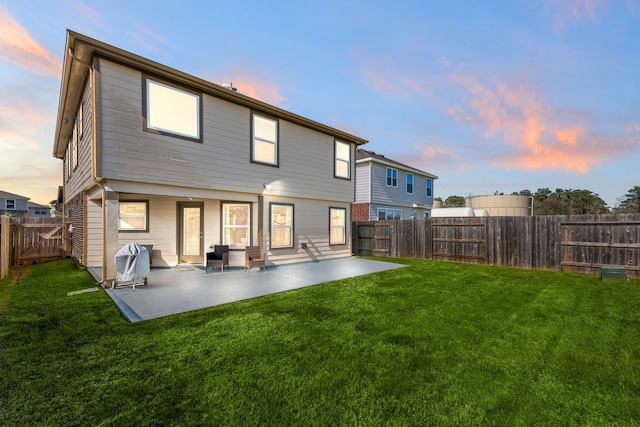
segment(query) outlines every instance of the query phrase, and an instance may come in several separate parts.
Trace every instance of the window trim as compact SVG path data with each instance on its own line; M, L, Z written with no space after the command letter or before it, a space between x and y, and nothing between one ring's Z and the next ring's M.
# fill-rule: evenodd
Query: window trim
M402 218L402 209L388 208L379 207L378 210L378 220L382 220L380 218L380 213L382 210L385 214L385 219L383 220L401 220ZM388 218L387 216L387 212L392 210L393 218ZM397 212L401 213L400 214L398 218L395 218L395 213Z
M149 232L149 200L118 200L118 232L129 233L136 233ZM139 203L145 205L145 210L144 219L145 224L144 229L136 228L138 229L120 229L120 203Z
M351 180L351 171L352 159L351 161L352 153L352 147L350 143L344 142L336 139L334 142L334 178L342 179L347 180ZM338 144L342 144L348 146L348 159L338 158ZM342 176L337 174L337 167L338 161L342 161L347 163L347 176Z
M285 203L269 202L269 225L270 223L269 245L270 249L292 249L295 245L295 204ZM280 226L274 227L273 218L273 207L291 207L291 226ZM274 246L273 241L273 232L274 228L286 228L290 229L290 241L289 245L285 246Z
M229 245L230 250L236 250L240 249L244 250L246 246L250 246L252 243L252 208L253 206L251 202L233 201L221 201L220 206L220 220L221 234L220 240L222 245ZM224 209L226 205L238 205L247 206L248 210L247 226L225 226L225 220ZM248 230L247 239L247 244L243 246L232 245L226 242L226 235L225 231L227 227L232 228L245 228Z
M386 183L387 187L397 188L397 182L398 170L394 168L388 167L386 167ZM395 171L395 177L393 176Z
M78 165L78 150L79 134L78 121L77 116L74 125L72 134L71 161L71 168L72 172L75 171Z
M279 119L273 116L256 111L251 111L250 116L250 162L256 164L279 168L279 163L280 157L279 153L280 149L280 126ZM275 122L276 128L276 140L274 144L275 146L275 162L268 162L257 160L255 160L255 144L256 138L254 134L255 128L255 116ZM259 141L270 143L274 142L259 138Z
M332 246L347 245L347 208L341 207L333 207L329 206L329 219L328 223L329 229L329 245ZM344 224L340 227L334 226L331 224L332 212L334 210L340 210L344 211ZM333 228L342 228L343 230L342 236L343 236L342 242L336 242L338 243L332 241L332 232Z
M411 173L407 172L406 175L405 182L406 180L406 193L409 194L414 194L413 188L414 186L414 177L413 173ZM409 183L409 177L411 177L411 183ZM409 185L411 185L411 191L409 191Z
M5 210L16 210L16 199L5 199ZM13 202L13 207L9 207L9 203L10 201Z
M425 193L427 198L429 198L433 197L433 180L429 178L426 178L426 191Z
M143 131L161 135L169 136L199 143L203 143L203 93L199 91L180 85L152 75L142 74L142 113ZM149 118L149 103L148 84L149 80L153 82L180 92L197 96L198 100L197 104L198 108L197 117L198 123L197 128L198 132L198 136L196 137L162 128L156 127L150 127L148 122Z

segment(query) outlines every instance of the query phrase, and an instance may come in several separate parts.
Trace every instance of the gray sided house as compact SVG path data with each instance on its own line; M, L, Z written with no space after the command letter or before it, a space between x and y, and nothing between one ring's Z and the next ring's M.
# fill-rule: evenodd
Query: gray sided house
M391 219L429 218L433 204L434 192L434 182L437 176L390 159L383 155L362 149L356 149L356 191L355 202L352 208L352 221L365 221Z
M173 266L184 263L202 265L211 245L230 245L230 265L243 266L245 246L258 244L267 255L267 265L351 256L350 210L355 190L355 150L366 140L254 99L231 90L68 30L53 153L64 165L64 213L67 221L72 223L73 256L87 266L99 280L106 282L115 279L114 253L123 245L130 242L154 246L151 254L153 266Z
M30 198L3 191L0 191L0 215L5 215L14 217L19 216L26 215L28 211L29 199Z
M50 207L31 202L28 202L28 210L29 216L39 218L47 218L51 217Z

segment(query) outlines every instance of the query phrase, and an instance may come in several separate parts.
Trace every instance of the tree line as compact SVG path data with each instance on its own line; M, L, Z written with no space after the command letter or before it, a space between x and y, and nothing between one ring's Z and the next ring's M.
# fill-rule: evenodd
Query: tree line
M518 192L513 192L512 195L523 195L533 198L534 215L568 215L591 214L630 213L640 213L640 186L634 186L623 196L619 198L616 206L612 208L608 207L605 201L600 198L598 194L588 190L558 189L552 191L548 188L539 188L535 193L525 189ZM444 201L440 198L435 199L442 202L444 208L465 207L465 198L461 196L448 196Z

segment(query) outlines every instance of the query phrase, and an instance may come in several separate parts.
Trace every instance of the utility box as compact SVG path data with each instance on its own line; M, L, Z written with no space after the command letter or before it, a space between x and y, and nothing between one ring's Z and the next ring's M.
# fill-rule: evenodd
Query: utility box
M627 276L626 275L626 270L622 267L608 266L610 267L601 267L601 280L626 280Z

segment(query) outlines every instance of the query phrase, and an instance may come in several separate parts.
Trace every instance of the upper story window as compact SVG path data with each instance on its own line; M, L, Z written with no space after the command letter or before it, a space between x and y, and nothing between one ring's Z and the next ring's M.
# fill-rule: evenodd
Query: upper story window
M71 160L72 164L71 168L72 172L77 167L78 161L78 153L79 131L79 124L78 119L76 119L71 140L71 151L72 149Z
M84 108L85 104L84 101L82 101L79 108L78 115L78 139L82 139L84 132Z
M293 248L293 242L294 210L294 205L282 204L271 204L270 214L271 222L271 234L270 232L271 241L270 248Z
M426 196L428 197L432 197L433 193L433 180L428 178L426 180Z
M393 187L397 187L397 176L398 172L397 169L390 168L386 168L386 185L389 186Z
M15 210L15 200L13 199L6 199L5 203L6 209L7 210Z
M148 202L144 201L140 202L123 201L119 202L118 217L118 231L148 231Z
M144 111L145 117L144 130L201 141L201 94L177 88L151 79L146 77L144 85Z
M413 194L413 174L409 173L407 173L406 176L406 192L409 194Z
M335 141L335 165L334 176L340 178L350 179L351 163L351 148L350 144L338 141Z
M263 163L269 165L278 166L278 121L264 116L253 113L252 116L252 128L251 159L252 162Z

